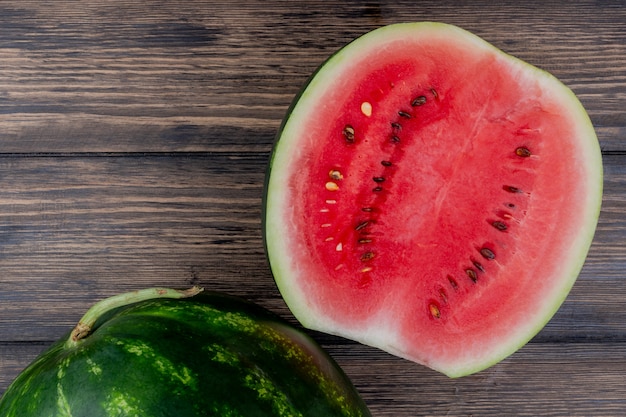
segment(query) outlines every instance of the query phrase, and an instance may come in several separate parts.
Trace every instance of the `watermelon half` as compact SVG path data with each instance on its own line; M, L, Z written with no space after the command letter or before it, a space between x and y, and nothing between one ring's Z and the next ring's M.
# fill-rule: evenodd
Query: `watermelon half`
M527 343L548 321L563 302L579 274L592 241L599 214L602 191L602 163L599 144L588 115L575 95L553 76L503 52L478 37L455 26L438 23L405 23L382 27L360 37L334 54L317 70L291 106L279 132L271 158L266 186L264 220L266 248L274 278L288 306L304 326L359 341L417 362L454 377L470 374L495 364Z

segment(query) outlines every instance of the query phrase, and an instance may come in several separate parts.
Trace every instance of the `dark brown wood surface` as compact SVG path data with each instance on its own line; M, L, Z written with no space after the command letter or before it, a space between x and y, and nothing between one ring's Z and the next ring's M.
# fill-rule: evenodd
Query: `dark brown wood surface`
M585 266L569 298L549 324L528 345L501 363L476 375L452 380L421 366L340 338L313 333L353 380L375 416L616 416L626 414L626 41L626 3L622 1L413 1L349 2L237 1L115 1L35 2L23 1L0 2L0 392L44 348L67 331L93 302L118 292L152 286L184 287L194 284L242 296L275 311L295 324L274 283L264 256L260 218L265 169L275 134L291 100L314 69L336 49L369 30L393 22L431 20L452 23L468 29L507 52L553 73L574 90L591 116L603 149L605 194L597 233Z

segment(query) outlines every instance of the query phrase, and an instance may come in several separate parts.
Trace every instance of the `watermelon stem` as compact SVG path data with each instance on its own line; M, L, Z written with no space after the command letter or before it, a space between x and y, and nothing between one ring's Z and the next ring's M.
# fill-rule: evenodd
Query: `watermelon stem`
M176 299L192 297L203 291L203 288L196 286L185 290L180 290L157 287L133 291L113 296L100 301L93 305L83 316L72 331L67 344L75 345L81 340L85 338L91 333L93 326L99 317L108 312L114 309L142 301L160 298L169 298Z

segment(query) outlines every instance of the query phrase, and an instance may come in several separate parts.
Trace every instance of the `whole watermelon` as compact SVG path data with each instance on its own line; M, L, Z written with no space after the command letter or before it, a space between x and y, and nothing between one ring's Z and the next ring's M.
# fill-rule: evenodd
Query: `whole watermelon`
M227 295L204 292L200 294L161 289L151 289L106 299L92 307L73 331L50 347L17 377L0 400L0 417L114 417L277 416L370 416L368 409L345 374L323 349L309 337L261 307Z

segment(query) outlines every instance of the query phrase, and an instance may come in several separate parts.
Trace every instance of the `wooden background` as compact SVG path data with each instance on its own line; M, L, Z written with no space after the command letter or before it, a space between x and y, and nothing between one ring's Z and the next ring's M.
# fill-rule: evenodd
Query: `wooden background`
M310 74L327 56L353 38L379 26L402 21L436 20L460 25L510 53L551 72L575 91L593 119L604 152L605 194L597 234L584 269L569 298L547 327L522 350L494 367L470 377L452 380L425 368L368 347L331 336L313 334L351 376L375 416L614 416L626 414L626 223L626 1L414 1L348 2L240 1L116 1L36 2L0 1L0 393L38 353L69 329L93 302L118 292L152 286L188 287L191 283L241 296L258 303L293 321L275 286L264 257L260 216L265 167L276 131L289 103Z

